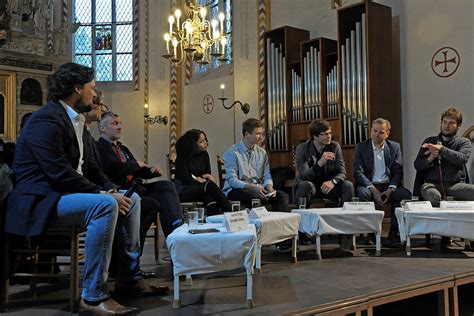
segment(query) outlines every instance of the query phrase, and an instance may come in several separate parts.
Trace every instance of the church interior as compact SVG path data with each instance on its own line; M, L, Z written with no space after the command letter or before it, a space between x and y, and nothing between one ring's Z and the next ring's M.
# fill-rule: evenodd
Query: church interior
M62 64L72 62L95 69L95 91L101 91L106 108L121 118L122 136L119 140L129 148L136 160L161 167L162 179L173 180L178 141L188 130L197 129L205 133L212 174L222 182L226 181L225 151L245 137L241 124L254 117L262 123L263 134L259 144L266 152L275 187L289 195L288 213L298 213L295 185L298 174L297 147L313 137L309 130L313 120L323 120L330 125L333 140L340 144L347 179L354 184L356 145L369 139L379 117L390 121L388 140L399 143L402 154L402 185L413 193L417 175L414 163L425 139L440 132L440 114L452 107L462 113L462 124L458 122L457 136L470 140L470 159L465 163L463 183L474 183L474 0L66 0L0 0L0 139L2 152L20 139L22 121L44 107L48 100L48 80ZM416 233L398 248L385 247L395 210L376 207L381 214L377 242L366 243L366 231L350 232L351 240L345 240L335 231L311 237L306 244L292 245L294 253L277 251L276 242L264 244L256 259L260 265L222 270L193 275L192 271L178 275L176 253L178 239L166 238L157 219L148 232L140 263L142 269L157 275L148 282L169 287L170 291L162 297L120 298L119 303L138 307L143 315L433 315L472 315L474 311L474 247L472 220L466 219L461 228L472 233L453 236L451 247L443 249L439 235L434 232ZM57 257L55 263L71 263L59 269L68 277L28 276L29 271L11 278L11 252L3 241L2 276L0 311L6 315L65 315L78 312L83 262L82 252L84 235L75 231L76 247L66 243L65 248L77 248ZM95 140L101 138L100 124L92 123L89 132ZM198 202L180 202L185 213L203 205ZM31 250L16 259L37 260L40 253ZM314 209L333 207L321 199L307 206ZM265 232L262 226L255 225L259 236Z

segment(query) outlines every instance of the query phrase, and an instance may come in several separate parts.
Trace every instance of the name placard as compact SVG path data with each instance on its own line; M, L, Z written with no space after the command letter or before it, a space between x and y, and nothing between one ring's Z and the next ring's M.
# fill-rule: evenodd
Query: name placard
M239 211L237 212L228 212L224 213L224 223L226 228L228 232L236 232L242 230L248 229L249 222L249 218L247 212L245 211Z
M370 211L375 211L375 206L374 202L367 201L365 202L344 202L343 206L343 210L351 210Z
M406 208L411 211L428 210L432 210L433 208L430 202L428 201L411 201L406 203Z
M267 216L270 214L264 206L259 206L261 207L257 207L250 210L249 217L251 219L255 219Z
M441 201L440 204L440 208L445 209L451 210L453 209L457 209L474 210L474 201Z

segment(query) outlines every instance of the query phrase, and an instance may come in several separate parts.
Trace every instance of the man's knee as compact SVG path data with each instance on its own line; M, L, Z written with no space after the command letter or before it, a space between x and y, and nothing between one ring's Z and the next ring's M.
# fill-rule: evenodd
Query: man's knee
M296 192L295 194L300 197L303 196L310 195L314 194L314 184L308 181L301 181L297 186L295 192Z
M349 194L353 196L354 194L354 187L352 182L347 180L343 180L342 183L341 189L342 187L342 192L344 192L344 194Z
M392 200L397 203L398 203L403 200L411 199L412 195L411 191L410 191L404 187L399 187L394 191Z
M361 186L357 186L355 192L357 197L362 201L369 201L373 200L373 197L369 189L365 187Z

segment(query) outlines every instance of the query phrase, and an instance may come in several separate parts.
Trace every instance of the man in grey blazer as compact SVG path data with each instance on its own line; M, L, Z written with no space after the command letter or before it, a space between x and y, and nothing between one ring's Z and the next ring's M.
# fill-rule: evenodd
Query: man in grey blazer
M391 206L391 226L386 246L395 246L399 244L399 236L397 218L396 220L394 209L399 206L401 200L411 198L411 192L402 186L403 174L402 155L399 143L386 139L389 137L391 125L389 121L382 118L378 118L372 122L371 134L371 138L356 145L353 163L353 173L356 183L356 195L362 201L374 201L376 205L381 206L388 204Z

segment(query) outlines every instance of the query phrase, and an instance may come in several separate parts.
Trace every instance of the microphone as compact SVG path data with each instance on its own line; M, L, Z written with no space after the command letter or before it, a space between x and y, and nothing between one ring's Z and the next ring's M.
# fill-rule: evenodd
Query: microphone
M124 194L125 197L130 198L136 191L143 183L143 182L141 179L137 178L133 180L132 179L132 184L130 187Z
M438 160L438 164L441 164L442 160L440 154L439 154L437 158ZM437 144L438 145L442 145L442 143L440 139L438 139Z

